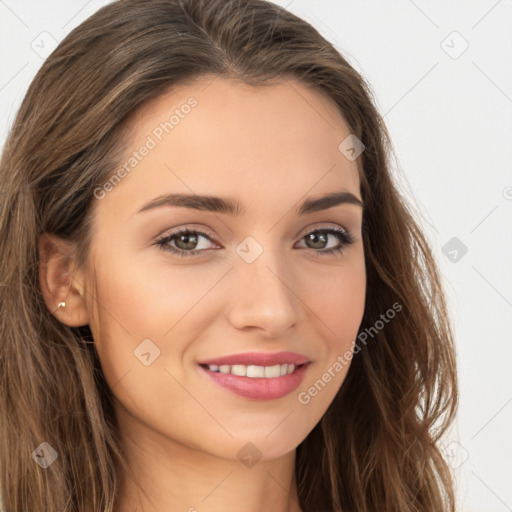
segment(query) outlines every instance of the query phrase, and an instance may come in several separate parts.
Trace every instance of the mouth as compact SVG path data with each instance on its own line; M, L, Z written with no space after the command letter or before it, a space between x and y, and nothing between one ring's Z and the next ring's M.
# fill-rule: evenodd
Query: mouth
M256 400L272 400L282 398L294 391L301 383L311 363L307 362L301 364L285 363L269 366L247 365L236 364L226 365L206 364L202 363L198 365L207 377L213 382L225 390L247 399Z

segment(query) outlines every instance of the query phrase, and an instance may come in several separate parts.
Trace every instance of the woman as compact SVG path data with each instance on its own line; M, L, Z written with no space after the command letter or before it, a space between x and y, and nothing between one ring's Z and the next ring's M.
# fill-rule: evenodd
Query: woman
M69 34L45 62L29 88L4 147L0 168L4 198L0 212L2 277L0 334L1 388L1 492L5 511L241 510L302 511L454 511L453 479L436 443L455 417L457 388L453 338L436 263L405 199L399 193L388 170L391 146L385 126L373 104L369 86L329 42L307 23L270 2L259 0L121 0L105 6Z

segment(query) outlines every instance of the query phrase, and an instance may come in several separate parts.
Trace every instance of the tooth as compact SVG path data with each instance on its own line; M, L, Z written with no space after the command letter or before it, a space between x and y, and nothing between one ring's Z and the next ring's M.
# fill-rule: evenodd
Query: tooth
M279 363L278 365L270 366L265 367L264 372L265 372L265 376L266 378L279 377L280 375L280 370L281 366Z
M261 366L249 365L251 366L247 366L247 377L258 378L263 378L264 376L264 368L265 367Z
M242 376L246 376L247 367L244 365L233 365L231 368L231 372L233 375Z
M274 378L292 373L297 367L293 364L284 363L271 366L263 366L249 365L249 366L237 364L238 365L207 365L210 371L239 376L246 376L252 378Z

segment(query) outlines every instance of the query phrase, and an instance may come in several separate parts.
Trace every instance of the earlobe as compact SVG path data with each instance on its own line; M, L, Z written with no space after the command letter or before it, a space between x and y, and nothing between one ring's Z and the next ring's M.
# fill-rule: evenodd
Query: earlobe
M46 305L51 313L61 322L71 327L83 326L89 324L89 317L85 302L84 289L79 273L75 271L74 262L74 245L52 234L44 233L39 237L39 278L41 289Z

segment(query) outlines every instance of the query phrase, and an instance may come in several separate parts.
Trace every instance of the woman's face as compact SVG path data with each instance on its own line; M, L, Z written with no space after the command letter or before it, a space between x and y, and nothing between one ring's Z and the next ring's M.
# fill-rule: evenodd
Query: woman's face
M144 106L131 121L134 137L116 179L96 190L94 236L91 254L95 275L77 274L85 286L89 320L105 377L115 396L116 413L125 434L135 441L150 433L160 447L177 445L226 459L240 459L248 454L271 460L293 450L320 420L345 379L356 335L363 316L366 279L362 236L362 206L350 202L330 203L301 212L302 203L330 194L347 193L361 199L356 163L338 148L351 132L332 103L323 96L294 81L282 81L272 86L253 88L219 78L178 88ZM181 206L172 203L171 195L213 196L241 206L231 212L218 200L180 199ZM200 363L242 353L240 364L207 369ZM257 359L255 355L274 355L281 352L295 353L275 360ZM174 233L186 228L195 233L168 238ZM353 239L353 244L343 245L346 231ZM275 376L290 371L295 356L296 368L289 376ZM309 363L297 368L301 360Z

